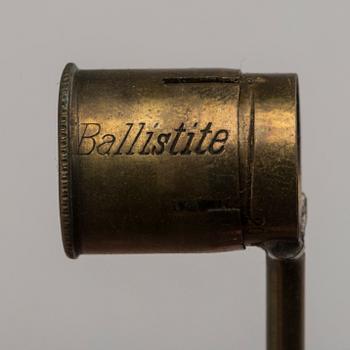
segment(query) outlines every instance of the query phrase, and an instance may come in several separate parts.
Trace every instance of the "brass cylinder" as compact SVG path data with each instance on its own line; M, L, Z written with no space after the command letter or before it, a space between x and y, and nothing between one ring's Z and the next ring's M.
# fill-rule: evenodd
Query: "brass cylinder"
M263 245L268 241L302 242L302 230L299 226L300 210L298 100L297 76L293 74L242 74L239 70L221 69L160 70L80 70L73 64L67 64L61 79L59 103L59 179L62 235L66 254L73 259L80 254L103 253L182 252L205 252L241 249L248 245Z

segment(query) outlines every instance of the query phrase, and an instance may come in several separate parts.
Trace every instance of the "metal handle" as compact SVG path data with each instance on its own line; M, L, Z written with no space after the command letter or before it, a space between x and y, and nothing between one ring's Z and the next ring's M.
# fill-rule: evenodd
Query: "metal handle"
M266 258L267 270L267 338L267 350L304 350L304 297L305 257L304 251L301 251L296 257L290 258L278 258L267 252Z

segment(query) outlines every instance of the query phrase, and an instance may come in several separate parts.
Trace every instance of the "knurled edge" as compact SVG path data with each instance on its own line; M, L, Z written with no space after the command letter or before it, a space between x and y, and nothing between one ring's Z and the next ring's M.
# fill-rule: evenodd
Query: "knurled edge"
M64 69L61 78L59 92L58 115L58 140L59 162L59 196L60 212L61 230L64 249L67 256L73 259L78 257L79 253L76 246L74 237L73 228L72 192L72 186L71 182L72 174L71 153L70 136L71 100L74 75L78 69L74 63L68 63Z

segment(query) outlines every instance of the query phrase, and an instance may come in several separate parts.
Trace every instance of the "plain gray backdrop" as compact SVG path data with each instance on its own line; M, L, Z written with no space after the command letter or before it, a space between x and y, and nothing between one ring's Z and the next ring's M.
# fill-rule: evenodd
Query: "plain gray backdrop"
M60 236L57 181L57 100L60 75L65 64L71 60L81 68L118 68L211 67L239 68L245 72L297 72L300 77L303 189L308 196L306 326L306 349L329 350L350 349L349 212L349 101L350 55L349 42L350 26L348 1L248 1L194 1L190 0L104 1L13 1L1 0L0 5L0 121L1 178L0 185L1 218L0 223L0 349L9 350L88 350L92 349L161 350L265 349L265 258L263 252L253 248L240 252L206 255L86 256L73 261L64 256Z

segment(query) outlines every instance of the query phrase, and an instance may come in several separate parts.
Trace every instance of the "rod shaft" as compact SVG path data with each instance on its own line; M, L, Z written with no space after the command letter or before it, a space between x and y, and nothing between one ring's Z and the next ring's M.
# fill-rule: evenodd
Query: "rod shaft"
M267 253L267 346L267 350L304 350L304 287L305 265L305 253L303 252L295 258L283 259L285 258L276 258Z

